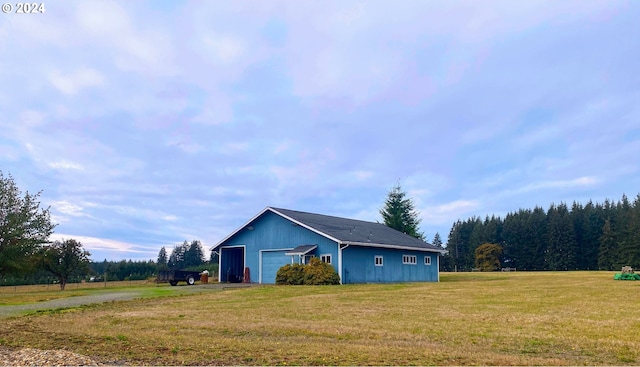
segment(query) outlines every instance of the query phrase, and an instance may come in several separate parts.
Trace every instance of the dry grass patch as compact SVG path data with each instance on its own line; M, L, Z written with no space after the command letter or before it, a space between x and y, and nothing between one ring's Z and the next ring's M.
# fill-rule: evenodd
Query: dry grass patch
M326 286L265 286L172 297L119 302L9 319L0 326L0 343L15 346L28 346L48 349L64 348L105 361L155 365L205 365L209 364L272 365L619 365L640 363L640 338L629 336L640 335L640 309L635 306L640 300L640 283L612 281L613 273L597 272L569 273L473 273L443 274L440 283Z

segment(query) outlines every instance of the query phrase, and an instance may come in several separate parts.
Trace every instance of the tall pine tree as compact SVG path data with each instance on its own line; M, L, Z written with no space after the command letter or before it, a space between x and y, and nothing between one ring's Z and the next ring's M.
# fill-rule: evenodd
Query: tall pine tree
M556 207L553 204L550 208L548 214L548 244L546 256L547 270L576 270L576 245L574 228L566 204L562 203Z
M379 211L382 216L385 225L392 228L419 239L424 239L424 234L419 232L418 226L420 222L418 211L416 209L412 199L406 197L406 192L403 191L399 183L388 193L388 196L385 202L384 208Z
M436 232L435 236L434 234L434 238L432 244L437 247L442 248L443 246L442 240L440 236L439 232Z
M158 255L157 262L157 268L159 271L168 269L168 264L167 266L168 260L168 256L166 250L167 249L163 246L160 250Z
M598 267L602 270L613 270L614 266L614 256L617 251L617 244L613 234L610 220L606 218L603 228L603 232L600 238L600 242L598 260Z
M191 243L185 253L185 267L197 266L201 265L204 261L204 253L200 241L195 240L191 242Z

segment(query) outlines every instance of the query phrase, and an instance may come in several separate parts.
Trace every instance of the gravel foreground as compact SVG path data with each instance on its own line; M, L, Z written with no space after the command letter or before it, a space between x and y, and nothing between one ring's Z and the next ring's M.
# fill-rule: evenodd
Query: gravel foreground
M98 366L102 365L89 357L63 350L42 350L30 348L14 349L0 346L0 366Z

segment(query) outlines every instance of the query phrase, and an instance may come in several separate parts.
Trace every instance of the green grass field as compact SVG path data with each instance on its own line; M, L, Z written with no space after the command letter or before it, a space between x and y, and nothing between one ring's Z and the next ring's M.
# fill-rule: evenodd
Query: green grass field
M6 319L0 325L0 344L17 347L32 347L44 349L64 349L91 356L104 362L155 365L536 365L640 365L640 282L614 281L612 272L518 272L514 273L442 273L441 283L376 284L333 286L260 286L166 297L159 293L158 297L57 310ZM35 292L24 292L24 298L33 302Z
M106 283L98 282L76 283L68 284L64 292L60 292L59 284L42 285L14 286L8 286L0 287L0 306L15 305L52 300L55 299L79 296L95 293L112 292L118 290L141 289L150 289L156 285L152 280L138 280L136 281L115 281Z

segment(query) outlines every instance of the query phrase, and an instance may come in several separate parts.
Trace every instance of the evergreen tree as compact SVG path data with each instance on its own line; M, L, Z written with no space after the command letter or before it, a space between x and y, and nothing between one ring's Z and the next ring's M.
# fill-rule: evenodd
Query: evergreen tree
M575 234L566 204L562 203L556 207L553 204L548 211L548 244L546 256L547 270L576 270L576 249Z
M614 227L616 231L616 242L618 243L617 252L615 259L614 268L619 269L623 266L630 266L634 267L640 257L638 253L638 244L636 241L636 233L634 233L634 212L631 204L626 195L623 195L622 200L616 205L617 217L616 215L617 220Z
M157 264L158 270L167 270L168 268L168 259L166 250L164 246L160 249L157 260Z
M470 242L471 235L474 228L479 219L474 217L466 221L462 222L459 220L454 224L449 234L447 245L448 254L445 256L453 271L469 271L473 268L475 261L474 254L471 249Z
M552 205L547 211L537 205L533 210L523 209L507 214L504 221L498 217L487 217L482 222L475 216L464 221L458 220L452 225L447 244L448 254L442 257L441 269L467 271L473 266L469 259L479 243L496 243L503 247L502 261L504 266L527 270L590 270L594 269L617 270L626 265L640 269L640 193L632 203L624 194L619 202L607 200L602 204L589 201L586 205L574 202L570 210L564 202L558 206Z
M576 250L576 268L581 269L585 266L584 262L583 251L585 247L585 238L584 238L586 226L586 214L582 205L574 200L569 214L574 230Z
M532 270L545 270L545 255L547 251L548 243L547 244L548 230L548 222L546 212L542 207L536 206L529 217L528 226L530 226L531 230L528 241L530 247L531 255L527 255L530 264L528 268Z
M600 239L599 253L598 258L598 267L602 270L613 270L614 260L614 255L617 250L617 244L614 237L612 231L610 219L606 219L603 228L603 233Z
M594 205L590 200L584 208L584 223L582 229L582 244L579 245L578 254L579 263L578 267L583 270L594 270L599 269L598 260L599 246L605 220L603 211L601 205Z
M468 267L474 268L476 259L475 255L475 251L483 242L485 237L483 223L479 217L473 217L473 219L469 221L469 225L471 229L469 239L469 247L468 251L465 255L465 265Z
M498 244L503 242L502 234L503 228L503 222L501 218L492 215L491 218L487 216L483 224L483 243L489 243Z
M640 267L640 194L638 194L631 209L630 218L629 228L628 247L629 255L627 264L635 269Z
M434 237L433 242L432 244L437 247L442 248L443 248L443 244L440 236L438 232L437 231Z
M531 247L527 230L524 224L528 219L532 212L521 209L518 213L508 213L503 223L503 237L504 241L503 254L503 260L506 267L511 267L519 269L527 269L527 254Z
M184 267L189 267L198 266L204 263L204 253L200 241L194 240L190 244L185 252L184 260L185 259Z
M174 247L171 254L169 258L168 265L169 269L173 270L177 270L185 268L185 254L187 250L189 245L187 241L184 241L184 243L180 245Z
M425 238L423 234L419 232L418 226L420 222L419 214L416 210L413 202L410 198L406 198L406 193L401 188L400 184L397 184L388 194L384 208L379 211L382 216L385 225L392 228L409 235L421 239Z

